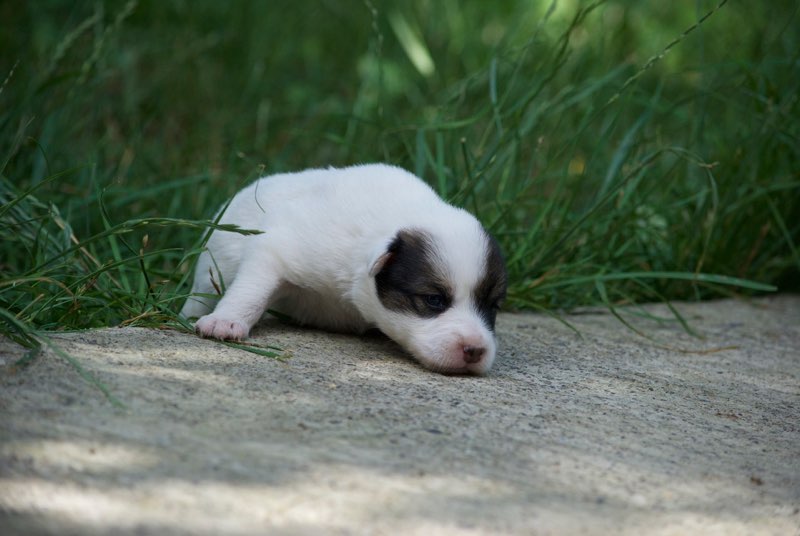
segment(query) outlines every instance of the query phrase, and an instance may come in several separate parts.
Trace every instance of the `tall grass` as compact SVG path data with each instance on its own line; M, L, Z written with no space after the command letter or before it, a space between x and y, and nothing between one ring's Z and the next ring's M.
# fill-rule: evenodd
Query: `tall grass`
M301 7L289 2L50 2L0 6L4 27L0 40L0 241L0 332L34 349L47 331L117 325L184 326L175 315L187 293L190 269L213 222L207 220L228 196L262 173L381 160L397 163L424 177L448 199L473 211L498 236L507 257L511 283L507 309L561 310L583 305L696 299L800 288L800 157L798 99L800 92L800 29L796 3L695 2L692 9L653 2L531 3L511 0L494 2L408 2L327 2Z

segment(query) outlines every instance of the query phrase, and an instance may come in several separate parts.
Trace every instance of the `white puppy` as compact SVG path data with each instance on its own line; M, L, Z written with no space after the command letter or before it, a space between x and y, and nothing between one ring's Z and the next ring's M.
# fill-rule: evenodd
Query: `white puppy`
M213 295L222 282L227 289L221 298L190 296L181 313L186 318L197 317L196 330L201 336L238 340L246 336L268 307L305 324L331 330L362 332L375 326L405 348L426 367L444 373L485 373L493 363L496 351L494 328L496 313L506 292L506 271L497 243L472 215L441 200L429 186L415 176L396 167L378 164L336 169L317 169L262 178L236 194L219 221L265 232L248 236L215 230L198 262L192 293Z

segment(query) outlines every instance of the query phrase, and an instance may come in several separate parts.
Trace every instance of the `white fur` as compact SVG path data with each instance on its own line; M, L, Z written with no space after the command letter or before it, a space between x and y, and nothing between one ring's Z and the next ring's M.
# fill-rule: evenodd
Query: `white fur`
M376 326L410 352L423 364L436 371L485 373L495 358L495 337L475 312L470 295L485 270L488 240L479 222L471 214L445 203L422 180L399 168L378 164L337 169L317 169L262 178L236 194L219 222L237 224L242 228L263 230L264 234L249 236L217 231L212 234L197 266L192 293L215 294L210 272L218 284L223 282L227 290L220 300L191 296L181 312L185 318L200 317L195 326L199 334L222 339L243 339L268 307L286 314L302 323L331 330L360 332ZM386 309L376 294L375 278L370 273L400 229L423 229L435 237L437 262L443 266L454 292L453 306L435 318L425 318ZM465 364L463 350L467 345L486 349L480 363Z

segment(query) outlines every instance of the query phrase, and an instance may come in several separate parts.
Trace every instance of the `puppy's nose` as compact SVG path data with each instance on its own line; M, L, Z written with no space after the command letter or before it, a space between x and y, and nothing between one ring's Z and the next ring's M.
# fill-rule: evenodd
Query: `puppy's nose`
M485 348L481 347L471 346L463 346L463 356L465 363L470 364L478 363L481 359L485 352Z

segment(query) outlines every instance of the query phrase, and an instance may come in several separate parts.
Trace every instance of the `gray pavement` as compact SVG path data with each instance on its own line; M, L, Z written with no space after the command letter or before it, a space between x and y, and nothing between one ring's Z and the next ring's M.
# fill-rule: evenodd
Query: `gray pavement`
M21 372L12 366L23 350L0 339L0 534L18 534L639 534L800 535L800 297L780 296L748 302L732 301L676 305L703 338L688 336L662 305L626 309L625 316L651 338L636 335L608 313L590 310L564 317L581 335L551 317L529 314L501 314L498 322L499 352L495 367L487 377L447 377L425 371L385 337L337 335L269 322L257 328L253 339L283 346L292 357L280 362L177 332L127 328L57 335L53 339L126 404L118 410L50 350Z

